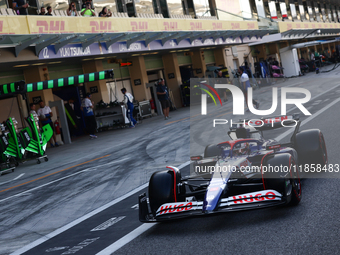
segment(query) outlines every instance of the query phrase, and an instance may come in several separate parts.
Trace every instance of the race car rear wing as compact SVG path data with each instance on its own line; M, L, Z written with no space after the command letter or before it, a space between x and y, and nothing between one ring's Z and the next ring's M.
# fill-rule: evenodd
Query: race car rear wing
M274 116L257 119L250 119L240 120L239 122L233 123L231 127L230 128L231 131L235 131L238 127L239 128L250 126L260 131L269 130L275 129L296 124L299 122L300 118L299 114L292 114L294 115L278 116Z

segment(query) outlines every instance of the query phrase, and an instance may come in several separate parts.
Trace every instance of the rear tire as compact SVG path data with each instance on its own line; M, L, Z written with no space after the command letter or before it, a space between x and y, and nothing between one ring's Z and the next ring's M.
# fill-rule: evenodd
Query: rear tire
M204 153L204 158L220 156L221 154L221 148L215 144L211 144L207 146L206 147Z
M300 132L296 135L295 142L295 148L298 154L299 160L299 165L310 164L320 164L322 168L328 163L328 159L326 146L324 138L322 132L318 129L314 129L310 130L305 130Z

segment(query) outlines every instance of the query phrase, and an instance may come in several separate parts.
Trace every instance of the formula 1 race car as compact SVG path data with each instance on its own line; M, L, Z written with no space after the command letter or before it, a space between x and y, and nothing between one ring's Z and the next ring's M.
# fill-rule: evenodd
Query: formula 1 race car
M300 122L298 115L271 117L257 121L250 120L233 124L228 133L231 140L217 144L207 145L203 156L191 157L194 173L187 177L181 177L180 170L175 167L167 167L167 170L155 172L151 177L149 183L149 199L145 193L139 196L139 218L141 222L155 222L195 215L199 215L227 211L236 211L288 204L297 205L301 199L301 189L300 174L306 164L316 164L323 168L327 163L327 152L324 137L320 130L316 129L306 130L299 132ZM264 139L263 134L264 130L279 128L288 125L296 125L290 143L282 144L272 139Z

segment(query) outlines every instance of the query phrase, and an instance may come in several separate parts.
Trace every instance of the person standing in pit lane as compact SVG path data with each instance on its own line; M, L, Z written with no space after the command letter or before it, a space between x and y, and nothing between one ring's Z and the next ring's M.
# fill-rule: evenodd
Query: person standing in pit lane
M52 137L55 143L53 146L53 144L50 139L50 142L49 140L51 147L58 147L59 145L56 140L56 136L53 123L51 119L51 118L53 115L53 114L50 107L45 105L45 103L41 100L39 103L40 107L37 112L37 114L42 124L42 126L49 124L51 127L53 131L53 133Z
M239 68L239 72L241 75L240 79L241 83L241 87L242 91L243 91L247 106L248 107L247 112L249 111L249 108L247 96L248 90L251 86L249 81L249 77L247 73L240 67ZM258 102L253 99L253 104L254 104L256 109L260 108L259 107L259 102Z
M132 94L127 92L126 88L122 88L121 91L124 95L124 104L126 105L127 111L127 116L130 122L130 128L134 128L137 122L133 117L133 113L134 107L133 102L133 98Z
M36 107L34 103L30 103L30 110L29 115L32 114L34 115L32 116L38 116L36 111Z
M87 131L89 134L91 139L97 138L97 136L95 134L97 124L96 123L95 117L93 111L94 106L94 102L91 100L92 96L90 93L87 93L85 99L83 99L81 107L81 109L84 113L85 119L85 123Z
M170 118L169 114L170 108L170 104L168 90L166 86L165 87L165 82L163 78L160 78L158 83L157 90L157 96L159 101L160 101L162 108L165 120L167 120Z

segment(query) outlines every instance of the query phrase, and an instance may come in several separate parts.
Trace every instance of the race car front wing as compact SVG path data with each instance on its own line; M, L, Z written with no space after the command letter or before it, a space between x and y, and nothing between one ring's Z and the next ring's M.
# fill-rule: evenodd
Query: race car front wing
M217 208L213 211L209 211L204 208L204 201L194 201L178 202L168 203L161 205L154 215L149 208L146 193L141 194L139 197L139 220L142 222L154 222L186 217L196 215L203 215L213 213L231 211L236 211L254 209L280 205L286 203L286 199L278 192L274 190L264 190L256 192L242 194L221 199Z

